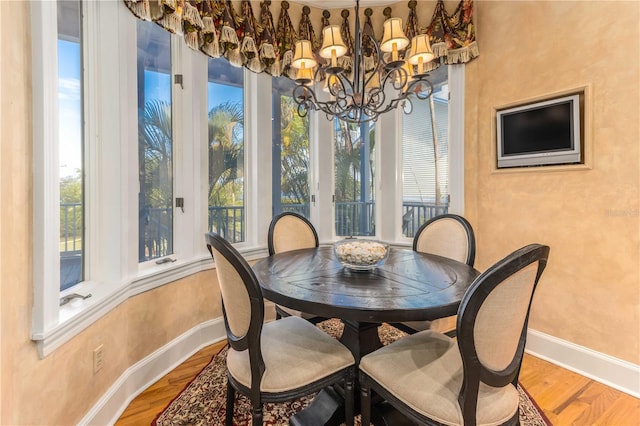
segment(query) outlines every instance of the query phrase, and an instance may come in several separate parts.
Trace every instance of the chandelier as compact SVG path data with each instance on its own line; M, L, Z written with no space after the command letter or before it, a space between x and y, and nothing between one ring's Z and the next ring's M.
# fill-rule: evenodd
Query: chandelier
M384 35L380 43L374 38L371 26L365 23L364 29L360 27L359 0L356 0L355 13L355 32L352 67L349 73L337 60L349 51L341 35L340 27L336 25L328 25L323 30L323 44L317 53L322 59L316 60L310 40L300 40L296 41L292 67L297 68L296 85L293 91L293 97L298 106L297 111L302 118L311 110L324 112L328 119L337 118L347 122L359 124L376 120L382 114L401 106L407 115L413 110L412 99L424 100L433 94L433 87L423 66L434 58L427 34L418 34L410 41L403 31L401 18L390 17L384 23ZM314 88L314 82L324 78L324 91L329 93L319 98ZM365 55L363 47L365 42L372 47L373 62L366 66ZM370 17L371 9L365 11ZM399 58L405 49L404 58Z

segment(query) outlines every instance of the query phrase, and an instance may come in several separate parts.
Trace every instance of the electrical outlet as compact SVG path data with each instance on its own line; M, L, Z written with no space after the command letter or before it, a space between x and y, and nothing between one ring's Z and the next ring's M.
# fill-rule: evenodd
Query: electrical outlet
M93 370L94 374L96 373L103 367L104 363L104 351L103 353L104 345L102 344L93 350Z

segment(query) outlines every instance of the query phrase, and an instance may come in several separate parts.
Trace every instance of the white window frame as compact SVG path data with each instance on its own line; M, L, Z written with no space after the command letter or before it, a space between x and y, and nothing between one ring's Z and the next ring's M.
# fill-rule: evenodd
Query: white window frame
M181 54L175 67L183 75L183 87L174 98L174 168L174 197L185 198L185 212L174 208L174 262L159 265L154 262L138 263L138 163L136 19L122 2L83 2L83 54L85 173L85 280L69 291L93 296L59 307L59 299L67 293L59 291L59 208L57 30L56 2L33 2L32 7L34 216L33 275L34 296L32 337L37 343L40 356L44 357L85 329L128 298L212 267L213 263L204 243L207 221L206 187L208 182L207 147L206 93L199 85L206 82L207 57L189 49L178 36L171 35ZM271 76L245 71L245 183L246 241L236 246L249 261L265 257L267 234L271 209L271 181L259 177L271 175L271 145ZM377 124L376 183L376 238L404 245L398 221L401 211L400 169L388 165L399 164L398 117L391 112L382 116ZM321 244L335 241L333 196L333 125L324 117L312 112L310 116L311 193L316 195L316 202L311 204L311 220L317 228ZM452 212L463 213L463 137L464 65L450 67L449 82L452 96L450 107L450 140Z
M464 64L442 65L447 66L449 91L448 119L449 183L450 204L448 209L449 213L464 215ZM403 191L402 172L403 168L402 157L402 111L398 110L396 117L395 133L396 147L395 157L397 166L394 180L395 202L389 207L386 203L383 208L392 207L394 212L385 211L396 219L392 221L395 244L407 246L412 244L414 238L404 236L402 229L402 209Z
M103 171L109 164L118 163L120 159L118 147L103 151L103 141L112 138L120 140L118 117L107 117L98 121L99 111L111 108L114 104L112 97L100 97L101 93L118 93L117 79L100 77L100 65L110 60L117 64L118 50L112 43L108 43L109 37L101 38L98 34L105 35L105 31L119 40L118 34L109 32L107 23L117 13L117 9L104 8L100 3L82 2L83 107L84 179L85 184L84 215L85 232L83 257L85 280L69 289L61 292L59 278L59 210L58 123L57 26L57 2L36 2L32 4L33 56L33 77L34 213L34 300L32 338L37 341L41 357L68 340L64 324L74 324L73 334L84 328L77 323L91 316L90 311L99 311L104 298L115 289L105 284L113 278L112 271L119 270L119 258L110 256L100 261L99 254L110 248L120 249L120 236L109 232L119 222L119 218L100 214L99 205L120 206L119 178L109 181ZM92 296L85 300L75 299L63 307L59 307L59 299L71 293Z
M85 280L68 291L90 296L59 307L59 299L68 293L59 291L59 213L58 146L57 8L56 2L34 2L32 6L34 202L34 244L34 301L32 323L32 338L37 344L40 357L46 356L130 297L212 267L213 263L204 243L204 234L207 225L206 188L207 158L206 153L207 123L193 111L206 111L206 92L196 85L198 81L206 82L206 57L188 48L178 36L172 35L174 73L182 73L184 89L173 83L174 197L185 198L185 212L174 207L174 262L159 265L152 261L138 263L138 163L136 19L122 2L83 2L83 66L85 134ZM256 179L271 165L257 160L269 154L269 145L258 143L264 140L263 124L270 123L270 116L259 114L258 122L245 126L245 159L247 240L238 247L249 261L266 256L266 230L269 221L257 213L270 207L270 197L265 195L264 180ZM270 86L258 82L260 77L245 70L245 122L250 124L257 111L270 111L269 97L260 94L270 92ZM253 90L261 96L252 96Z

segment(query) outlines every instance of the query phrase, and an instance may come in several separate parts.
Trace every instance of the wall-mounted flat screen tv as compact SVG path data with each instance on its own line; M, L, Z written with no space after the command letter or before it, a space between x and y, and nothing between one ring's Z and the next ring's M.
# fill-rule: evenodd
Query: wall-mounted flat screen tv
M574 164L582 162L580 108L580 95L576 94L500 110L496 112L497 128L497 168L524 167L565 164Z

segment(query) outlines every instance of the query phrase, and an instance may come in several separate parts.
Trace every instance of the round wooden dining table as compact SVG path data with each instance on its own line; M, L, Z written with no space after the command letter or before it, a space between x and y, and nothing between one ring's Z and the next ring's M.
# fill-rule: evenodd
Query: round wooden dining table
M394 323L408 321L432 320L456 314L465 291L479 274L477 270L463 263L436 255L420 253L410 250L391 248L386 263L369 271L353 271L343 266L336 257L332 246L324 246L316 248L296 250L272 255L256 263L252 267L259 281L264 297L274 303L304 312L327 318L340 318L345 326L340 340L353 354L357 365L363 356L383 346L378 335L378 326L383 322ZM323 390L310 406L290 419L290 425L341 424L340 413L336 395Z
M260 283L264 297L280 305L327 318L339 318L345 323L345 327L341 340L352 352L357 362L363 356L381 346L376 328L383 322L396 322L430 320L455 315L463 294L480 272L465 264L440 256L408 250L391 248L386 263L369 271L353 271L343 266L336 257L332 246L323 246L316 248L296 250L273 255L256 263L253 269Z

